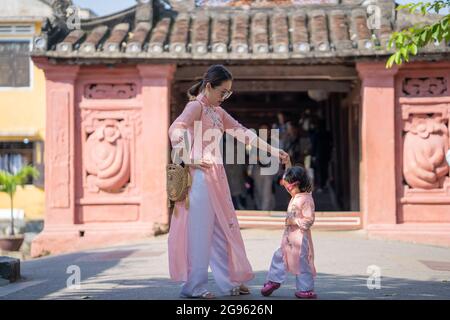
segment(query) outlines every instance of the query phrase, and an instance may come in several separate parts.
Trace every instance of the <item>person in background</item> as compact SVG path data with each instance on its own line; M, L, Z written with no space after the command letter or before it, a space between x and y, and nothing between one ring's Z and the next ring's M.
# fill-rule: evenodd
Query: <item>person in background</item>
M254 195L255 205L258 210L262 210L269 211L274 209L275 205L275 199L272 186L273 180L274 175L270 175L264 174L264 168L270 167L270 163L265 163L258 156L257 163L252 166L251 175L254 181ZM261 134L261 130L266 130L267 132L266 136L260 135L260 139L267 139L267 143L270 144L271 143L270 136L270 128L268 124L262 124L259 128Z
M298 123L303 130L303 131L308 132L310 128L311 123L313 122L313 118L311 112L312 111L308 108L306 108L303 113L298 122Z
M235 158L233 163L229 164L225 162L224 165L231 194L233 204L236 210L244 210L245 208L246 189L245 187L246 179L245 181L246 171L246 164L239 164L236 159L237 159L237 155L238 145L240 142L234 140L234 152ZM227 135L226 139L234 138Z
M292 164L299 164L304 166L306 156L311 154L311 143L310 139L309 134L300 127L297 122L293 121L289 121L287 124L288 131L288 138L286 146L286 151L289 155L292 160Z
M277 122L272 125L272 129L277 129L279 130L278 135L278 140L279 138L278 145L279 143L278 148L282 149L286 146L287 134L287 122L286 124L287 115L283 112L278 112L277 115Z
M331 133L326 129L326 123L324 119L319 119L317 123L317 129L312 135L312 152L313 166L315 175L315 179L317 187L318 187L317 192L322 192L326 186L328 181L328 167L331 156L333 145Z

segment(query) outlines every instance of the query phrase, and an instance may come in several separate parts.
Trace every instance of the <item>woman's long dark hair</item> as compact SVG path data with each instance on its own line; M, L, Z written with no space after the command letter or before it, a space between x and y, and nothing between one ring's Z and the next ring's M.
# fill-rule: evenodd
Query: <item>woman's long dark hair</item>
M213 65L208 68L206 73L204 74L202 79L200 80L187 91L187 93L189 100L194 100L197 95L206 87L207 83L211 84L212 88L219 86L225 81L229 80L233 80L231 72L222 65Z
M301 192L312 192L313 187L312 186L311 181L309 177L306 169L301 166L297 165L286 170L283 176L283 178L286 182L290 183L299 182L298 186Z

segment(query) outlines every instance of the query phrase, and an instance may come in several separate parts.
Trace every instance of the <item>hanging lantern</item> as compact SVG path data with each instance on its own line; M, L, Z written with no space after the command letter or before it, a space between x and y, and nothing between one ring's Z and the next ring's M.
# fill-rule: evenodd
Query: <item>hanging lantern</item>
M323 101L328 99L329 95L329 92L324 90L308 90L308 96L313 100L317 102Z

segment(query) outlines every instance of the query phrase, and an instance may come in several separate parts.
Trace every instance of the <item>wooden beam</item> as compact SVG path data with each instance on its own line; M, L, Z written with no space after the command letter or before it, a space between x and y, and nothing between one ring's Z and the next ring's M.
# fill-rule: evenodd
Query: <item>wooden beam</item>
M302 66L294 66L284 65L280 66L268 65L264 65L260 66L226 66L232 72L234 80L252 80L265 79L269 80L286 79L301 79L334 80L351 80L358 79L358 76L354 66L336 65ZM180 81L192 81L201 78L207 67L191 66L179 67L177 69L175 76L175 80Z
M348 81L316 80L286 80L282 81L272 80L233 80L233 91L238 92L300 92L310 90L325 90L331 92L349 92L351 89L351 83ZM177 85L182 91L186 91L193 85L192 82L182 82Z

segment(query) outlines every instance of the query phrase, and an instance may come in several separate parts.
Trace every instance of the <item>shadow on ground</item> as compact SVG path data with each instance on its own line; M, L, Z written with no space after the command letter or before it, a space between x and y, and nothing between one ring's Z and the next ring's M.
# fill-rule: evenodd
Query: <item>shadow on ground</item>
M57 280L51 281L39 292L35 290L27 293L27 289L4 297L4 299L82 299L107 300L115 299L158 300L163 299L174 300L179 299L180 283L175 283L166 278L152 278L141 276L137 279L131 273L128 280L122 275L121 279L108 279L108 276L97 276L102 271L115 263L109 262L96 269L86 269L91 270L82 280L81 289L75 290L66 289L65 283ZM369 290L367 286L367 277L359 275L353 275L347 276L318 273L316 280L316 291L321 300L331 300L338 299L351 300L384 299L388 300L407 299L450 299L450 283L434 281L421 281L406 279L385 277L381 277L381 288ZM255 272L255 278L247 284L253 293L249 295L236 297L223 296L215 285L211 272L209 276L209 287L220 299L231 300L283 300L294 299L295 285L295 276L289 276L285 284L270 297L262 297L259 291L266 277L266 272Z

